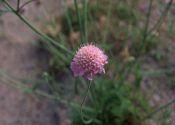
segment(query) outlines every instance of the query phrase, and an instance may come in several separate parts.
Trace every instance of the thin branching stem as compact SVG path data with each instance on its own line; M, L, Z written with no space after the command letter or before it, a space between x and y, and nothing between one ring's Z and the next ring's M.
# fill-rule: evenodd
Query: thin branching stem
M152 117L157 113L163 110L164 109L168 108L170 106L175 103L175 99L174 99L169 102L163 105L154 111L147 115L144 119L145 120Z
M10 85L10 86L19 90L22 92L26 93L27 91L30 95L31 94L39 96L45 97L49 99L54 100L66 105L75 107L79 107L79 105L77 103L68 101L61 98L57 95L57 96L49 94L41 90L36 89L35 91L34 89L29 87L20 81L13 77L10 77L9 74L8 74L5 72L1 70L0 71L0 79L1 77L0 81L1 81L0 83L2 83ZM92 112L92 109L87 107L83 107L83 109L87 110Z
M20 9L20 0L17 0L17 11L21 10Z
M48 36L44 34L33 26L29 21L25 18L17 11L11 6L7 0L3 0L4 3L16 16L23 22L31 29L44 41L46 42L50 42L56 46L57 46L61 49L68 53L68 54L73 55L73 53L68 49L64 46L60 44L58 44L60 43L54 40Z
M30 0L26 2L20 6L19 6L18 10L20 10L25 6L33 2L35 0Z
M150 34L154 31L159 28L166 17L170 9L173 2L173 0L170 0L165 9L161 15L159 19L155 25L149 30L147 34L149 35Z

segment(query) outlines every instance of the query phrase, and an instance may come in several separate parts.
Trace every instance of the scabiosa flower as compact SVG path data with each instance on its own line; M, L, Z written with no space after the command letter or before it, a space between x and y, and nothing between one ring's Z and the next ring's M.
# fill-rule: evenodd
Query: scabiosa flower
M87 80L92 80L95 74L101 74L105 73L104 65L108 63L107 58L108 60L108 58L101 49L92 44L87 44L89 45L82 46L76 53L75 57L74 57L70 67L74 74L74 76L80 76L84 75L89 79Z

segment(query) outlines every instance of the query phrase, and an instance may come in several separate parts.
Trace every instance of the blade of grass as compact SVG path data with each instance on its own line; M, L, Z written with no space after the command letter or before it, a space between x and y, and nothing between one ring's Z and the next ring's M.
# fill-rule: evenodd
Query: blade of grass
M83 0L84 14L83 12L84 18L84 38L85 42L88 42L88 31L87 27L88 15L88 1L87 0Z
M112 5L113 1L111 0L109 2L107 13L107 17L106 24L103 36L102 43L105 43L106 41L109 30L109 26L110 20L112 13L111 14L112 9Z
M76 11L79 25L80 33L81 41L83 44L84 41L83 33L84 34L83 32L82 21L79 8L78 9L78 4L77 0L74 0L74 4Z
M72 21L70 17L70 14L67 7L66 6L66 4L64 0L63 2L65 10L66 9L66 13L65 14L68 25L68 26L70 30L70 32L73 32Z
M149 0L149 7L146 20L144 29L143 33L143 37L141 47L141 51L144 51L144 47L146 39L147 39L148 33L147 34L148 30L150 21L151 11L152 13L153 0Z

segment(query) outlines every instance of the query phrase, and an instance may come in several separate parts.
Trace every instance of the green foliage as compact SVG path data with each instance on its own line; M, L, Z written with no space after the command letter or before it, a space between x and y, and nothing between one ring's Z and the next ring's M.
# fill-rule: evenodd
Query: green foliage
M70 33L70 32L75 31L80 31L79 21L77 17L76 10L74 7L70 7L72 8L68 8L63 16L61 20L62 28L62 32L66 35L68 36ZM79 9L81 21L84 22L84 18L83 18L84 16L82 8L79 8L80 10ZM91 20L90 19L90 18L88 15L87 21ZM89 10L87 14L89 15L90 14ZM70 27L71 27L73 28L71 29ZM69 24L70 22L71 24ZM68 25L72 25L70 26Z
M116 9L117 15L119 18L119 19L123 20L127 22L131 22L133 24L137 24L137 21L136 12L133 8L132 9L130 5L126 4L126 2L121 2Z
M146 37L145 41L142 42L143 38L142 34L141 29L137 24L138 18L142 18L141 14L135 9L135 5L131 6L129 2L124 1L120 2L115 1L115 2L102 1L97 0L96 2L89 2L87 5L87 11L85 14L84 8L84 4L78 4L77 7L72 6L67 9L64 15L63 14L60 18L56 18L50 23L47 24L51 26L53 31L57 29L52 28L54 27L58 27L58 22L60 22L60 30L54 34L48 32L47 34L57 41L62 41L62 44L71 50L76 50L80 44L85 43L84 33L88 30L88 37L89 41L95 42L106 51L110 54L119 56L119 54L125 47L129 46L129 52L128 50L129 55L136 57L140 56L150 51L150 49L154 47L157 40L157 36L151 35ZM72 57L65 58L65 55L56 48L55 49L53 44L47 51L51 52L51 56L49 60L50 69L56 73L60 72L64 72L68 66L70 62ZM84 25L87 21L88 27L84 26ZM104 4L108 6L100 6ZM72 33L76 38L72 37ZM103 4L99 4L99 2L102 2ZM110 15L114 16L112 19ZM81 34L76 36L75 34ZM46 49L48 46L46 44ZM78 8L78 13L77 11ZM61 62L60 60L61 57Z
M87 104L83 109L83 115L84 115L86 119L92 119L92 122L88 125L140 125L144 117L149 110L149 107L147 102L140 92L133 87L132 86L123 84L121 87L117 81L117 80L113 82L112 80L97 79L94 81L96 81L92 86L89 99ZM85 125L81 119L80 108L81 107L72 107L72 114L73 124L76 125Z
M122 2L118 4L112 2L109 6L102 7L98 4L88 4L88 18L85 20L89 23L87 29L89 34L87 39L94 41L108 53L109 57L109 63L115 67L108 66L107 68L112 74L110 78L96 79L91 88L88 101L83 109L83 115L87 119L93 119L90 125L139 125L142 123L142 119L146 116L150 109L147 103L147 101L142 95L140 91L140 85L142 81L142 76L141 72L142 68L140 64L131 56L136 56L136 57L141 55L141 48L143 44L146 53L152 47L151 43L155 41L150 37L147 38L145 43L142 43L142 35L140 32L140 28L136 26L138 19L138 13L135 9L131 8L129 4L125 2ZM60 20L61 30L55 35L49 34L53 39L58 40L64 41L63 43L67 48L76 50L79 45L80 36L77 41L74 41L73 46L70 40L71 33L78 32L82 36L85 31L85 27L80 26L80 21L83 25L85 21L83 8L79 8L79 15L77 15L76 8L70 7L62 17L52 23L52 27L56 27L56 23ZM70 62L72 57L63 59L57 58L65 55L59 55L59 51L54 51L50 48L48 49L51 53L50 61L49 62L51 70L53 74L68 74ZM83 121L81 120L80 107L74 105L71 109L71 117L74 125L84 125ZM75 84L76 94L82 93L81 82L76 80L74 84ZM128 47L128 41L131 41L131 45L128 49L124 54L122 58L119 54ZM131 74L134 78L134 80L127 79ZM129 33L129 27L131 27L133 31ZM54 84L50 85L55 89L56 88ZM114 16L113 18L110 17L110 13ZM104 3L109 3L104 0ZM114 7L115 4L118 7Z
M4 0L8 8L37 34L41 37L38 44L39 48L43 48L48 53L49 57L48 59L49 69L43 76L44 82L38 82L33 86L33 90L35 91L42 86L46 86L50 93L45 95L50 98L60 100L69 96L69 98L79 97L84 90L86 83L83 78L76 81L70 73L70 64L73 57L73 54L81 44L91 41L104 49L109 57L109 64L107 67L107 71L106 76L94 80L89 95L89 99L83 109L83 115L87 119L92 119L89 125L140 125L150 109L148 102L142 94L140 88L143 76L142 69L142 63L138 61L142 55L147 55L152 48L156 47L158 39L157 35L153 31L159 27L162 21L165 16L162 16L151 30L149 28L150 18L152 7L152 0L150 0L150 4L148 14L145 15L137 10L136 7L138 0L134 1L134 0L129 1L125 0L122 1L102 0L91 1L87 4L85 0L82 0L80 6L75 2L75 7L73 6L69 7L63 15L58 18L56 17L47 24L45 33L46 35L43 34L32 25L12 7L10 5L7 0ZM84 125L85 123L81 120L80 107L76 105L71 105L72 107L71 117L74 125ZM65 84L61 85L60 81L69 84L67 89ZM30 93L34 92L31 90L29 91L25 90L26 92ZM157 59L159 59L161 55L157 55ZM75 89L76 93L72 93L73 89ZM66 78L62 80L64 75ZM140 22L144 25L139 25ZM66 101L61 101L67 104ZM54 78L58 80L57 82Z
M162 114L161 118L160 116L160 121L161 121L160 125L172 125L171 116L171 111L164 111Z

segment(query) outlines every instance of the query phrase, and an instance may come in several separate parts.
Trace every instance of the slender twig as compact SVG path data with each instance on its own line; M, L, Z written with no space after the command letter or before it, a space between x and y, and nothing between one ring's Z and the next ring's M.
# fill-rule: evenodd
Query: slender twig
M40 38L44 40L46 42L50 42L54 44L56 46L57 46L68 53L68 54L73 55L73 53L71 51L61 44L58 44L60 43L54 40L48 36L44 34L33 26L30 22L19 13L17 12L19 11L17 11L11 6L7 0L3 0L4 4L22 21L31 29L39 36L40 36Z
M20 6L18 10L20 10L25 6L33 2L35 0L30 0L26 2ZM18 1L19 1L20 0L18 0Z

